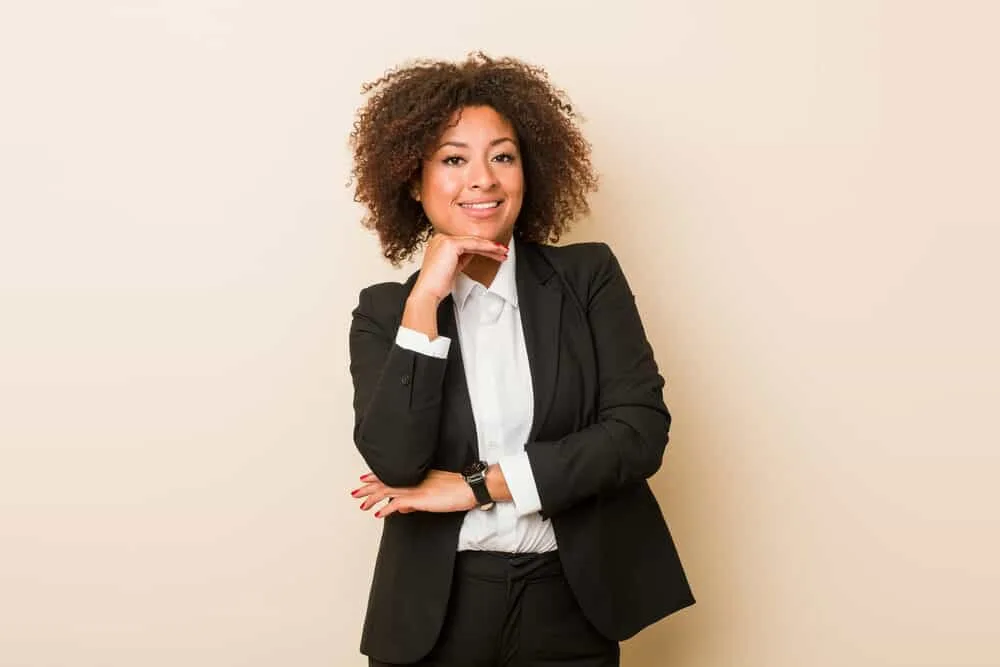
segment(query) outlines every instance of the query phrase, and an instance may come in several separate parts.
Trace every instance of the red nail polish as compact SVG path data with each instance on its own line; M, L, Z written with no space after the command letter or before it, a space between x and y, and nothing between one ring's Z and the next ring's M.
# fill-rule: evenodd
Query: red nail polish
M351 490L351 495L354 496L356 496L360 490L361 489L357 489L352 491Z
M373 515L377 518L381 518L382 516L380 512L377 512Z
M364 502L360 505L360 509L364 510L362 509L366 508L363 506L365 506L365 502Z

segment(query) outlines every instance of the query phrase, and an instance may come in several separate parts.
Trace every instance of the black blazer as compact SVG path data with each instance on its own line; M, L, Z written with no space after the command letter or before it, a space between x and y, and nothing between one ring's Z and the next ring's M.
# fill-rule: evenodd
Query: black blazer
M526 449L540 496L543 517L551 519L566 577L588 619L608 639L623 640L664 616L695 603L666 524L646 480L659 469L668 438L670 416L662 398L662 381L630 290L618 262L605 243L589 243L557 247L517 242L516 286L534 392L534 419ZM355 443L370 469L389 486L417 485L429 469L458 471L477 458L477 438L450 296L438 308L439 334L453 338L447 360L405 350L394 343L406 300L416 280L416 273L405 283L381 283L362 290L350 329L350 369L354 383ZM419 660L433 648L445 616L463 513L393 513L385 519L362 637L361 652L384 662L407 663Z

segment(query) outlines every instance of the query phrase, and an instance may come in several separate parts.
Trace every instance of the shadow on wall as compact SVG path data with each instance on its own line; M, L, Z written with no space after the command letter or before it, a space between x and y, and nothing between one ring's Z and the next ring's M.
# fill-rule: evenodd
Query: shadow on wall
M718 516L725 508L705 501L713 496L710 448L700 447L711 438L709 421L692 409L701 402L689 394L684 400L668 395L667 400L675 421L662 469L649 481L669 526L697 602L694 606L679 611L645 629L622 645L622 666L627 667L690 667L714 664L712 656L719 642L732 641L732 637L719 636L722 628L716 602L729 599L736 593L723 590L732 576L731 570L725 567L725 558L739 551L732 545L725 545L718 528L728 524ZM657 345L650 331L651 343L655 349L666 349ZM665 376L670 369L663 369Z

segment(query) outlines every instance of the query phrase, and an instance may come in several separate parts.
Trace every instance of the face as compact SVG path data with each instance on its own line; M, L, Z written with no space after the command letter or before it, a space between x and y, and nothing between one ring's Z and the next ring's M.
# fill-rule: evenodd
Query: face
M491 107L475 106L462 109L434 146L423 164L420 179L415 185L415 193L435 231L452 235L473 236L508 244L523 201L524 181L519 148L513 126Z

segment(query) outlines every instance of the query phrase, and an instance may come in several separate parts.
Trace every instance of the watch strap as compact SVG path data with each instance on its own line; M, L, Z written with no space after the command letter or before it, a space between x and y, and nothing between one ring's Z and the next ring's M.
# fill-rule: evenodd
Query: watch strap
M493 502L486 485L485 472L476 474L471 480L468 480L473 492L477 505L485 505Z
M480 461L469 467L463 474L465 481L469 484L472 489L476 503L479 507L492 504L494 501L490 495L486 483L486 474L488 467L485 462Z

